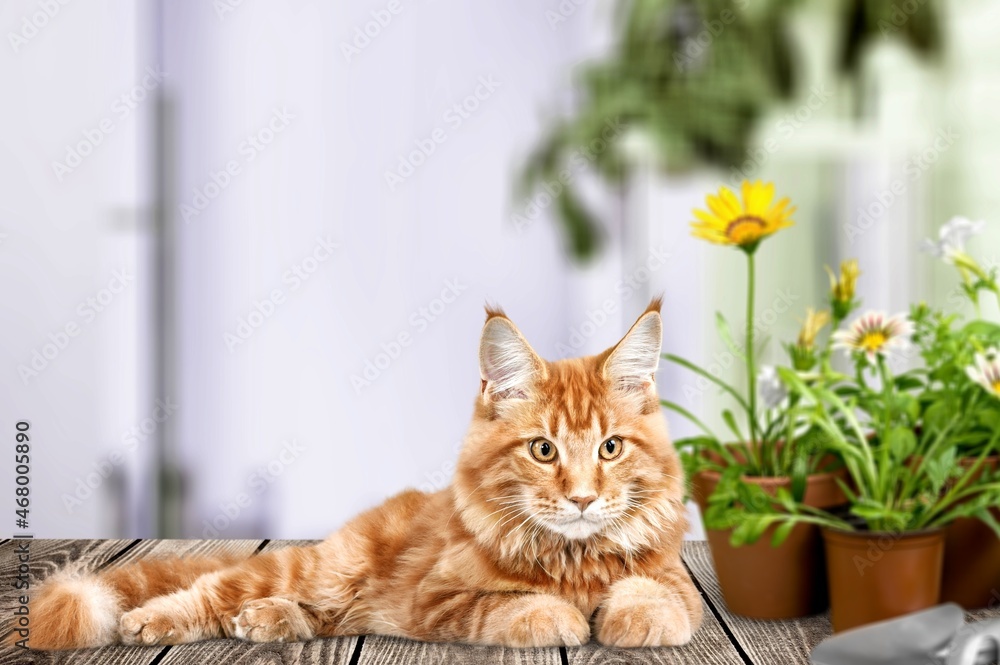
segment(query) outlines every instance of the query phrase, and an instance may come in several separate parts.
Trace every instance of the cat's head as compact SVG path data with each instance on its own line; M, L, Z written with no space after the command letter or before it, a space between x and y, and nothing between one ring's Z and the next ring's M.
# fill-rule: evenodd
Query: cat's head
M668 435L653 377L660 360L662 329L659 300L654 300L620 341L599 355L548 362L537 355L511 320L499 310L488 309L480 345L481 386L472 424L457 467L454 492L465 526L482 538L514 549L535 539L613 544L632 551L657 544L667 533L684 529L682 472Z

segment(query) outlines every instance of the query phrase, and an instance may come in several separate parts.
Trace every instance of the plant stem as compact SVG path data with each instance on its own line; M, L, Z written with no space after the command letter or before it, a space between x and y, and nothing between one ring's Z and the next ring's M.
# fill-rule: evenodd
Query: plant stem
M893 383L887 367L885 359L882 355L877 355L877 368L882 385L882 396L884 412L883 425L879 434L880 444L880 498L889 499L893 475L891 471L889 447L888 443L892 425L892 417Z
M748 385L750 446L761 463L763 460L758 453L757 399L754 336L755 286L755 269L754 250L747 250L747 290L746 331L746 360L748 376L747 381Z
M979 300L978 293L970 278L968 269L959 264L956 265L967 288L967 293L974 306L977 319L982 319Z

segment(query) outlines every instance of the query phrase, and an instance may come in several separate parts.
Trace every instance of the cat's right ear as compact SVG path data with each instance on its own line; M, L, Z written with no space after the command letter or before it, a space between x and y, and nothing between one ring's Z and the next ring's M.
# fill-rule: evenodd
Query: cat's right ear
M546 376L545 364L534 351L514 324L499 310L487 308L487 320L482 331L479 355L482 384L481 390L484 401L495 402L512 399L528 399L536 382Z

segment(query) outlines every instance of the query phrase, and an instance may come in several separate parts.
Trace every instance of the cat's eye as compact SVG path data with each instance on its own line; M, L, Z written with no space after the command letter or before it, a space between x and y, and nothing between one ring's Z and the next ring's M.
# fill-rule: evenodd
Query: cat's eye
M616 458L621 454L623 447L623 442L621 438L617 437L612 437L601 444L599 451L600 457L605 460L611 460Z
M554 461L556 457L556 449L554 445L545 439L540 438L529 441L529 451L533 458L540 462L547 463Z

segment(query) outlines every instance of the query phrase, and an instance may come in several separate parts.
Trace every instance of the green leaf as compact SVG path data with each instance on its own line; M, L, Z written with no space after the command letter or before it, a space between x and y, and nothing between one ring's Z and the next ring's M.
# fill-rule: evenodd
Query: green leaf
M734 415L731 410L726 409L722 411L722 416L725 423L736 438L736 442L738 443L746 441L746 440L739 428Z
M856 503L858 500L858 496L851 487L840 478L834 478L835 481L850 503Z
M792 495L783 486L776 489L775 498L786 511L790 513L798 513L796 502L799 499L794 499Z
M814 401L818 401L814 392L801 378L795 371L785 367L778 367L777 370L779 377L789 390L789 391L809 398Z
M932 404L924 411L922 424L925 430L930 431L941 431L946 428L951 421L954 415L958 410L958 402L949 396Z
M977 517L993 530L999 539L1000 537L1000 525L994 515L990 508L981 508L976 514Z
M771 539L771 547L778 547L785 542L796 525L796 523L792 521L785 521L776 528Z
M767 529L770 522L770 518L762 517L748 517L734 528L732 534L730 541L732 545L736 547L757 542Z
M898 463L902 463L906 461L912 456L916 449L917 445L917 438L912 429L901 427L896 427L889 432L886 443L893 457ZM887 472L890 470L886 469L882 472Z
M942 451L939 455L932 459L926 459L923 466L924 471L931 482L932 489L935 494L940 492L956 467L956 462L957 452L955 447L950 447Z
M679 414L691 422L706 434L708 438L717 440L717 438L711 430L698 418L689 411L680 405L670 401L661 399L662 406Z
M682 366L715 384L724 391L733 397L749 415L749 406L746 400L733 388L720 379L689 361L672 354L664 354L663 357L669 361Z
M742 350L738 347L733 338L729 324L721 312L716 311L716 328L719 336L733 354L741 360L745 360L745 355Z
M790 474L792 493L795 500L799 502L803 501L807 488L809 469L807 456L803 454L798 454L794 457Z
M975 320L965 325L961 330L959 334L966 338L973 336L981 337L991 339L995 339L1000 338L1000 325L988 321L980 320Z
M918 389L924 387L924 381L911 374L903 374L895 377L895 385L898 390L903 391L908 391Z

